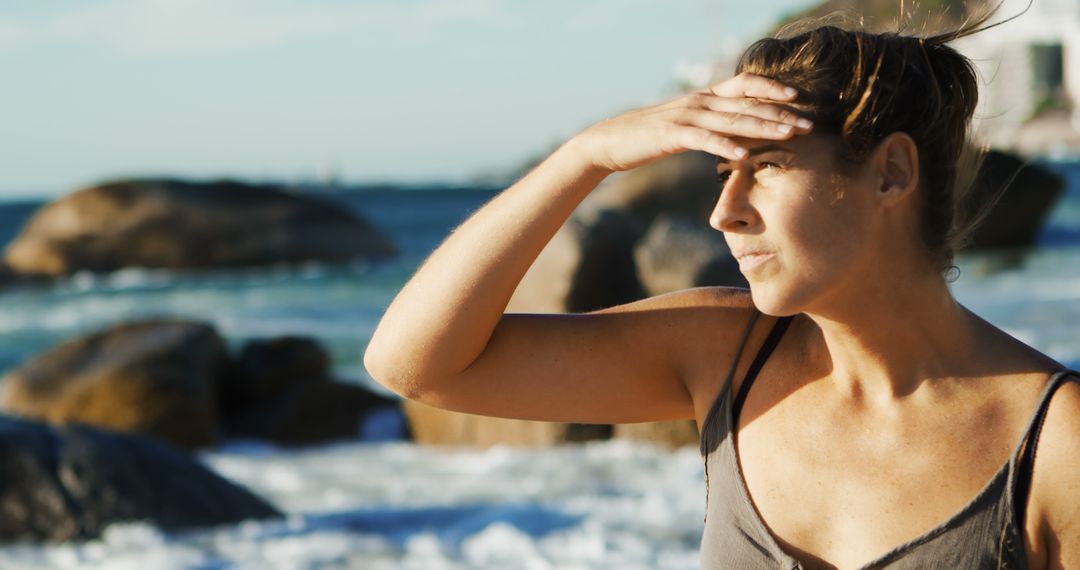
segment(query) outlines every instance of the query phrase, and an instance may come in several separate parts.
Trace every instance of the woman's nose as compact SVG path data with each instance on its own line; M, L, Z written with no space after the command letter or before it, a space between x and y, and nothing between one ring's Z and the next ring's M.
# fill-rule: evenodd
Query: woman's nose
M738 171L733 171L721 190L716 204L709 218L710 226L722 232L734 232L745 231L753 225L756 214L748 200L748 185L752 184L752 175L747 175Z

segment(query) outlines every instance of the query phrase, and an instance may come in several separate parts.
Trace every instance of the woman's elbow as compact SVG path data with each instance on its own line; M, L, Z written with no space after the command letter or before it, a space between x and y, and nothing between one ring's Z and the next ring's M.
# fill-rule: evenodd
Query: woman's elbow
M371 378L394 393L404 398L412 400L423 400L425 393L429 391L422 379L426 376L418 370L413 358L406 354L384 347L373 340L366 349L363 358L365 369Z
M363 364L369 376L381 385L402 397L412 399L415 395L415 390L403 373L403 367L394 365L395 361L400 362L400 358L396 358L390 352L376 343L373 339L366 349L363 356Z

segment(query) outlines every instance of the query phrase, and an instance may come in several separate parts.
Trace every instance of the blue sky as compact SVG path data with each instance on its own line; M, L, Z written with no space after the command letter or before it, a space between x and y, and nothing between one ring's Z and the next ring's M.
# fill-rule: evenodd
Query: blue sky
M712 1L698 0L388 0L382 1L306 0L6 0L0 11L0 64L4 84L0 107L0 196L50 196L111 177L157 175L299 181L336 172L341 181L463 182L481 174L505 172L606 116L670 96L679 78L699 73L705 63L756 38L782 14L807 5L805 0Z

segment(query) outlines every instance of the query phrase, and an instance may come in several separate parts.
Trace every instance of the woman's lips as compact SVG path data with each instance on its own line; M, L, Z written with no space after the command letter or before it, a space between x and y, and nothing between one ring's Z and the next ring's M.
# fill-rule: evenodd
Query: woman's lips
M752 272L763 265L774 257L774 253L753 253L739 256L737 259L739 264L740 271L744 273Z

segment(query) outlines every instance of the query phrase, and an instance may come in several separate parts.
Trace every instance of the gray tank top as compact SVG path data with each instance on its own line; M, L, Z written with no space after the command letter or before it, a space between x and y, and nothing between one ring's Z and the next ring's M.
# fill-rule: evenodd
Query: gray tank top
M970 503L935 528L865 564L862 568L916 569L937 568L968 569L1024 569L1028 567L1023 535L1023 519L1036 446L1051 395L1067 380L1080 381L1080 373L1063 369L1051 376L1022 437L1009 459ZM752 363L735 398L730 394L735 363L725 378L724 386L709 412L701 431L701 451L705 461L706 515L701 547L701 569L803 569L802 563L782 550L761 519L751 501L735 453L733 434L742 402L754 379L790 323L791 316L778 321ZM756 311L738 349L737 355L741 355L751 328L757 317Z

